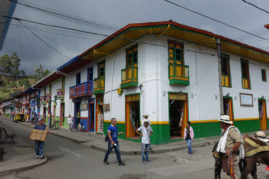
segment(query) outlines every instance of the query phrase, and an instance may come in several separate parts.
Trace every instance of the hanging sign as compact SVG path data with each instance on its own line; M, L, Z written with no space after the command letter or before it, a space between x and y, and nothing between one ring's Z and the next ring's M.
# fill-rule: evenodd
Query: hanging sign
M253 95L252 94L240 93L240 106L246 106L253 107Z

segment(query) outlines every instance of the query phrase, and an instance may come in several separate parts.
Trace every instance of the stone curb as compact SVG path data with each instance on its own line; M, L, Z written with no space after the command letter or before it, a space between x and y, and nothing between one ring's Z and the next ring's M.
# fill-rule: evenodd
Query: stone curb
M0 176L2 176L15 172L23 171L29 169L31 169L38 166L45 164L48 160L48 159L45 155L44 159L40 160L41 159L35 159L22 162L19 162L15 164L11 164L3 167L0 167ZM35 161L37 162L32 162Z

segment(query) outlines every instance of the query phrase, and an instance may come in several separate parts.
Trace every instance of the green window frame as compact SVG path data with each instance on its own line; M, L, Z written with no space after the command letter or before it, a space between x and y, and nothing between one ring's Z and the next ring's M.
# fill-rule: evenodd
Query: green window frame
M105 61L98 63L98 78L104 78L105 76Z
M126 49L126 67L130 67L137 66L138 62L138 46L137 44L132 46L131 47Z
M242 59L241 60L241 66L242 82L242 88L245 89L251 89L250 77L249 70L249 64L248 60Z
M230 63L230 56L225 54L221 54L221 66L222 82L222 86L225 87L229 87L233 86L231 84L231 78Z
M168 57L169 63L175 63L184 65L184 45L181 43L169 40L168 43Z
M267 80L266 70L265 69L261 69L262 81L264 82L268 81Z

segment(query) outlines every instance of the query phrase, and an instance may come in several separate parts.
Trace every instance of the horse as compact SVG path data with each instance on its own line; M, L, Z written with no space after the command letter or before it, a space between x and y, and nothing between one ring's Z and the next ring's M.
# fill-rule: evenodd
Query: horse
M257 179L257 164L259 164L261 163L266 165L269 166L269 151L264 151L262 152L258 152L251 156L247 156L243 159L240 159L239 163L239 167L241 175L241 179L247 179L247 177L249 174L250 173L253 178L256 179ZM214 159L215 159L215 166L214 173L215 179L219 179L221 178L222 160L223 154L216 152L216 149L218 145L218 141L214 146L212 151ZM247 139L255 140L256 143L261 146L267 146L266 143L264 143L260 141L250 137L247 135L245 136L244 137L244 144L243 144L246 154L255 148L250 145L246 140Z
M266 165L269 166L269 147L267 147L267 150L256 150L258 149L262 149L257 146L255 147L251 145L248 141L249 141L249 139L254 142L260 146L264 147L268 146L267 144L253 137L248 137L250 136L246 135L242 138L244 138L244 144L243 144L246 155L244 159L242 159L241 166L240 165L241 178L243 179L247 179L247 177L249 174L250 173L254 179L257 179L257 164L260 165L261 163Z

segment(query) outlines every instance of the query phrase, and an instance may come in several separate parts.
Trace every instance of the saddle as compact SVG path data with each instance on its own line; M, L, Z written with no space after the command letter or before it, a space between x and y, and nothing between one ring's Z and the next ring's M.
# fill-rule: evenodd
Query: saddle
M269 147L268 143L264 142L264 140L260 140L259 138L261 137L256 138L258 137L247 137L249 138L245 138L244 141L250 146L247 150L245 147L245 157L251 157L261 152L264 152L269 151Z

